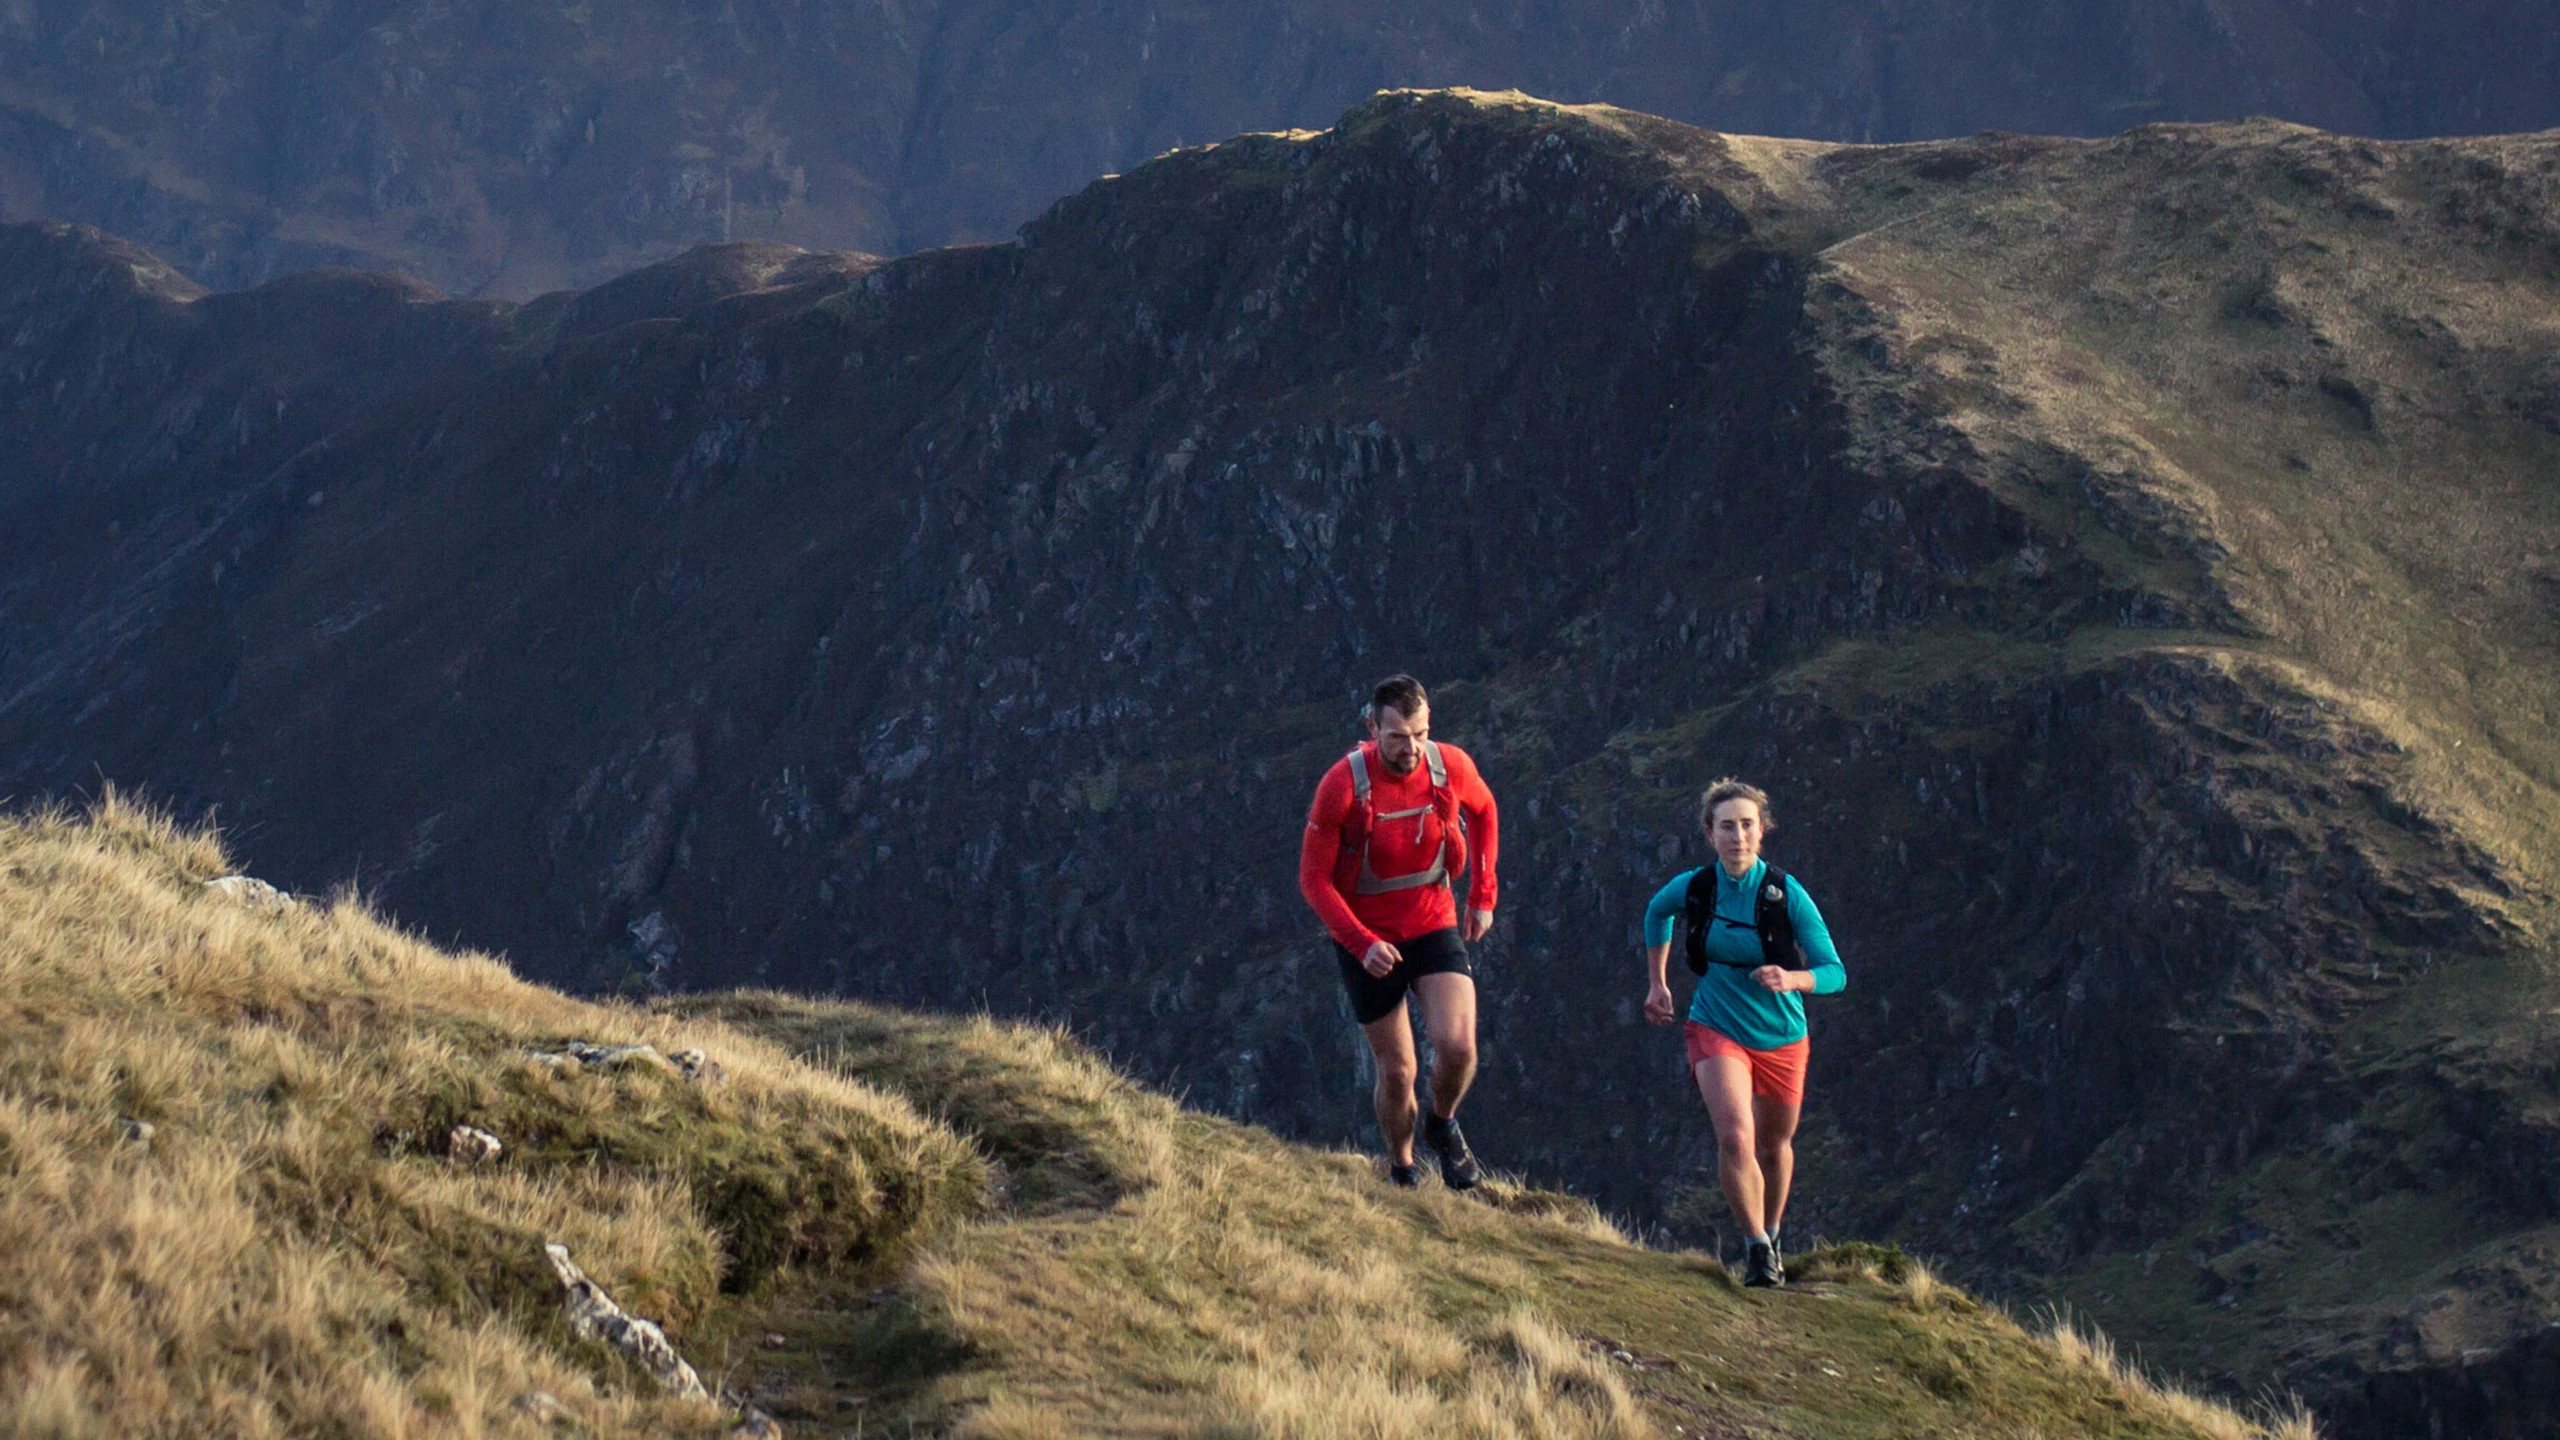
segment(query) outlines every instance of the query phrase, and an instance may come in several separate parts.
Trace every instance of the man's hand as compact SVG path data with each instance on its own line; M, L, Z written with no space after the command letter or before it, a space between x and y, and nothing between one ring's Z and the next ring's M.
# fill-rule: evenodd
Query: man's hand
M1469 943L1479 942L1490 931L1495 917L1491 910L1469 908L1466 912L1463 927L1463 938Z
M1373 942L1361 958L1364 970L1373 977L1382 978L1400 963L1403 957L1397 947L1382 939Z
M1807 972L1793 971L1778 965L1765 965L1752 972L1752 978L1774 994L1811 989L1811 975Z
M1672 1023L1675 1017L1673 996L1667 984L1656 980L1650 985L1644 1005L1645 1018L1652 1024L1663 1025Z

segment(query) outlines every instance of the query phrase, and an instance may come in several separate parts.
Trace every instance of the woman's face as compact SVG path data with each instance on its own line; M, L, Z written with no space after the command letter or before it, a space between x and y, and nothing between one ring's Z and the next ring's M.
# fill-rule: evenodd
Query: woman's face
M1711 816L1708 837L1726 873L1739 876L1757 861L1762 840L1762 818L1758 804L1748 799L1734 798L1716 804Z

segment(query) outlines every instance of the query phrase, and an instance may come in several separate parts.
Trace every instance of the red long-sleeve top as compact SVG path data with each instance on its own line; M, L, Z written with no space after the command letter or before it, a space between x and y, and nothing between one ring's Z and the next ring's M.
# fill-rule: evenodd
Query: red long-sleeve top
M1457 923L1456 902L1448 885L1429 885L1372 895L1356 894L1359 858L1354 789L1347 755L1328 770L1316 789L1303 834L1299 871L1301 891L1335 941L1358 956L1380 938L1396 944ZM1456 746L1440 743L1449 792L1463 821L1469 908L1491 911L1497 902L1498 810L1472 758ZM1390 878L1428 870L1443 835L1437 810L1418 818L1370 824L1367 852L1373 873ZM1405 776L1391 774L1380 760L1374 742L1362 742L1372 786L1369 808L1373 815L1433 805L1429 767L1419 763Z

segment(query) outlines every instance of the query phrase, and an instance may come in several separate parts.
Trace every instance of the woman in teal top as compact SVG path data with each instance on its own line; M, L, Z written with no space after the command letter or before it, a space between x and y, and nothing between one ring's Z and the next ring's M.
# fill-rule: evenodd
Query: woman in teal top
M1701 824L1719 862L1710 877L1703 868L1678 875L1655 895L1646 910L1647 1018L1656 1024L1671 1024L1676 1014L1667 976L1670 941L1694 880L1715 883L1713 918L1702 939L1708 964L1693 993L1685 1032L1690 1068L1717 1134L1720 1185L1746 1237L1746 1284L1762 1286L1785 1283L1777 1235L1791 1186L1794 1136L1800 1116L1809 1040L1801 995L1837 993L1847 978L1824 921L1812 898L1792 876L1784 876L1783 901L1801 969L1767 962L1756 918L1769 867L1759 856L1762 839L1775 823L1764 791L1728 777L1713 784L1701 799Z

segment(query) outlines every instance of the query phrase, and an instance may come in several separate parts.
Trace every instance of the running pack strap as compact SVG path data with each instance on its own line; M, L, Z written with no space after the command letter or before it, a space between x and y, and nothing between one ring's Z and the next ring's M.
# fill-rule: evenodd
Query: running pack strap
M1347 756L1357 807L1369 817L1361 830L1356 890L1361 895L1383 894L1443 883L1448 879L1447 855L1448 842L1445 830L1431 864L1420 872L1388 878L1377 876L1368 861L1369 837L1378 822L1415 819L1431 814L1448 787L1446 765L1437 742L1425 741L1419 746L1429 774L1434 803L1410 809L1380 813L1372 809L1372 784L1363 747L1355 746Z
M1692 974L1703 975L1711 962L1705 944L1708 928L1716 923L1757 931L1762 956L1758 962L1711 961L1736 968L1752 969L1765 964L1796 970L1807 969L1799 954L1792 920L1787 907L1787 875L1773 864L1768 865L1754 901L1754 923L1746 925L1716 912L1718 865L1701 866L1693 875L1684 898L1683 914L1687 927L1684 955Z

